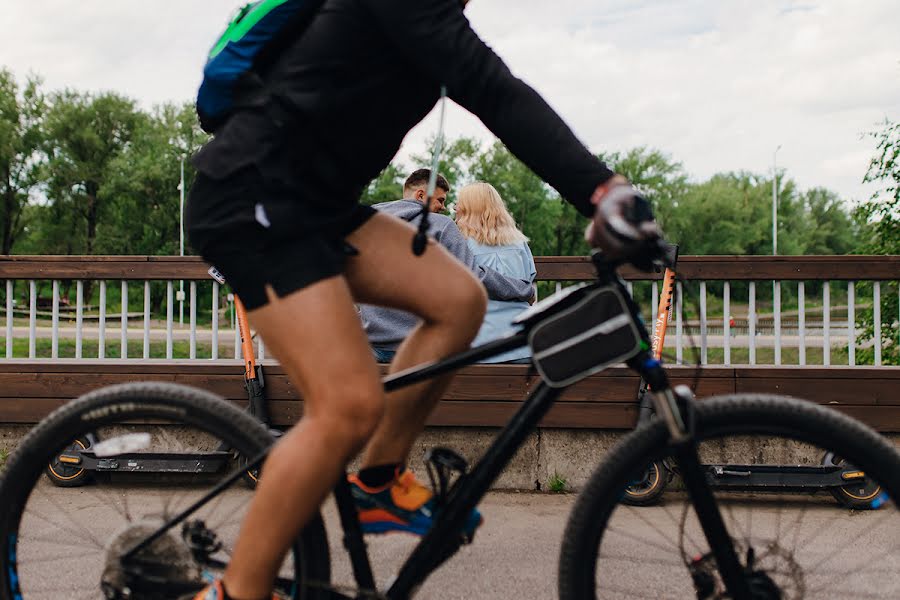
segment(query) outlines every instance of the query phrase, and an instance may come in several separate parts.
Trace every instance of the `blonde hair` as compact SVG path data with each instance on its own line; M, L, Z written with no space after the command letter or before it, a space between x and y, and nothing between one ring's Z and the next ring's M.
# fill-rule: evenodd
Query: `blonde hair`
M476 182L465 186L459 190L456 205L456 222L463 236L472 239L481 244L492 246L509 245L529 240L517 227L515 221L496 189L488 183Z

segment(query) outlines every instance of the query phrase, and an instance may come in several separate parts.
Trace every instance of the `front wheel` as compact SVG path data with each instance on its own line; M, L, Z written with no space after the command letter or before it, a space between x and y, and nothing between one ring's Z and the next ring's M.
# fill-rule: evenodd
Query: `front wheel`
M273 441L266 428L231 404L202 390L156 382L113 386L93 392L63 406L34 427L11 456L0 484L0 535L0 600L56 600L63 598L170 600L192 597L227 565L239 528L254 491L236 484L216 494L181 523L126 561L129 552L164 523L208 494L221 479L267 449ZM316 516L301 533L278 572L276 587L279 597L295 600L322 600L329 597L330 560L323 522ZM92 468L105 474L83 489L63 489L50 484L41 474L63 454L92 464ZM96 434L96 444L72 449L72 441Z
M703 400L696 403L695 435L701 459L706 464L808 465L814 471L826 451L842 457L881 490L868 500L869 511L836 509L826 487L818 489L776 476L768 493L715 486L712 493L742 566L753 600L843 599L848 598L900 598L900 551L900 510L887 497L900 498L900 456L888 441L863 425L839 413L801 400L767 396L742 395ZM641 427L621 440L593 475L578 500L567 525L560 556L559 587L561 600L585 600L601 598L675 598L730 599L692 504L680 481L673 481L661 506L636 508L620 502L625 492L653 462L667 463L673 455L664 423L658 420Z

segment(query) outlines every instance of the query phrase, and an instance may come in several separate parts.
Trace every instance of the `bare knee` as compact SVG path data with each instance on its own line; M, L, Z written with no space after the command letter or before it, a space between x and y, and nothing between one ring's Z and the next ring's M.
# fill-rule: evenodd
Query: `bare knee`
M440 307L440 320L454 336L458 336L463 344L467 345L476 335L483 321L486 312L488 296L482 284L473 277L461 279L458 285L454 285L448 297L444 299Z
M359 451L371 437L378 426L384 414L385 406L384 392L380 385L376 388L337 384L325 394L318 397L320 409L308 416L309 424L319 431L335 451L344 454L348 460Z

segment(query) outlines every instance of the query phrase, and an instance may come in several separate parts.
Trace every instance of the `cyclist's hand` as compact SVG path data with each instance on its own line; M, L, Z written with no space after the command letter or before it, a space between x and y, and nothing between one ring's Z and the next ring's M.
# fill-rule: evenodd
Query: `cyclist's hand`
M616 175L606 183L598 187L590 201L597 207L593 221L589 225L585 233L586 240L592 247L599 248L611 259L627 258L649 241L660 238L660 231L655 221L648 201L641 196L622 176Z

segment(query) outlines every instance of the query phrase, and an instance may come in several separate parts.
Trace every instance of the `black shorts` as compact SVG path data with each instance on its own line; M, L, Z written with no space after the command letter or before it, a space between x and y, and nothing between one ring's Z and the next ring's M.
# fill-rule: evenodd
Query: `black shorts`
M367 221L375 213L373 208L356 203L335 203L333 211L323 210L321 204L307 206L294 190L267 185L254 167L247 167L220 179L213 179L199 172L192 188L186 210L187 230L192 247L210 264L215 266L248 309L254 309L267 304L266 286L270 285L279 297L342 273L348 256L357 252L343 239Z

